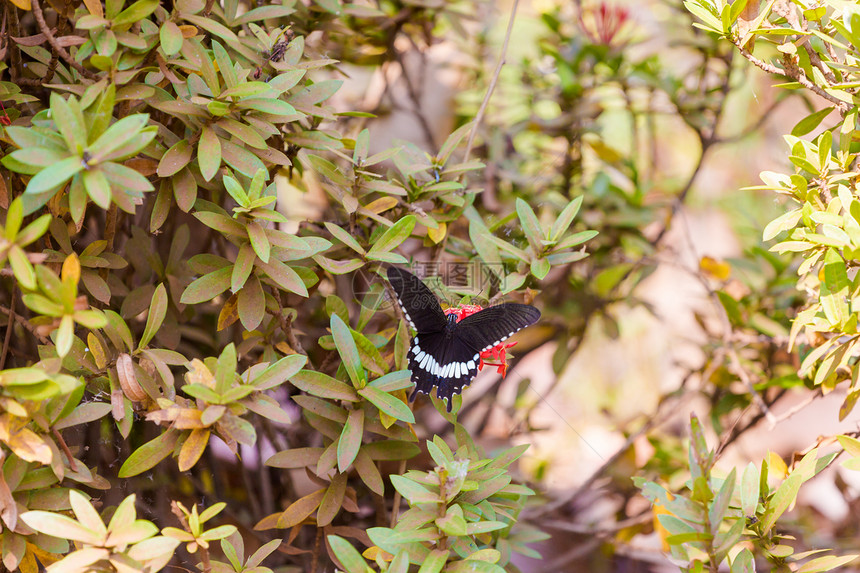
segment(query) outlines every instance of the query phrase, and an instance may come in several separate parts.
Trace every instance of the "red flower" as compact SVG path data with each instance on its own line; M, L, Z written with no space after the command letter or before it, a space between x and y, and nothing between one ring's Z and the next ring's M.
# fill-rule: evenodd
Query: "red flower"
M5 109L3 105L2 101L0 101L0 109L2 109L3 116L0 116L0 122L3 126L7 126L11 125L11 119Z
M485 364L491 366L497 366L497 372L505 378L507 368L506 353L507 349L515 346L518 342L503 342L486 351L480 353L480 357L479 370L482 370ZM461 306L449 308L444 311L446 315L456 315L458 322L464 318L484 309L479 305L461 305Z
M630 11L625 7L616 6L603 1L596 7L591 6L581 11L579 16L580 26L592 42L608 46L612 43L630 17Z

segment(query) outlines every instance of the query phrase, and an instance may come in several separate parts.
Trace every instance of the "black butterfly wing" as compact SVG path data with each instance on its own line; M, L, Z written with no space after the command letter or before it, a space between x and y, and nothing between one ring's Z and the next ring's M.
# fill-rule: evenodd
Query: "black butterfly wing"
M490 349L502 342L523 328L535 323L539 319L541 314L539 310L533 306L514 303L506 303L485 309L467 317L458 322L454 332L455 344L466 346L479 353Z
M446 317L435 295L418 277L404 270L394 267L389 267L387 271L388 278L397 295L398 302L410 326L419 333L439 332L444 330L447 323Z
M540 312L535 308L527 305L508 303L485 309L450 326L447 318L433 293L420 279L408 272L395 267L389 267L387 274L406 318L416 333L411 342L408 356L411 380L417 385L409 401L413 401L419 392L430 394L435 386L437 398L446 400L447 411L451 412L453 394L459 394L477 375L481 352L489 350L521 329L539 320Z
M456 336L446 331L434 333L419 333L413 338L409 353L409 368L412 374L411 379L416 385L414 392L410 397L410 401L414 401L417 393L421 392L429 395L435 386L437 398L446 400L447 411L451 411L453 394L460 394L463 388L470 383L477 374L480 360L480 353L476 353L468 346L457 343Z

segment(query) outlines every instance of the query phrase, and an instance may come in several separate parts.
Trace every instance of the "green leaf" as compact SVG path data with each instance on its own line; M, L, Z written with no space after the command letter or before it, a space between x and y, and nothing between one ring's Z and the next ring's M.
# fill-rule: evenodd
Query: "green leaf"
M65 357L71 349L74 341L74 320L72 315L64 315L61 319L59 329L58 327L56 338L56 348L57 354L61 357Z
M154 130L143 131L149 119L149 115L144 113L126 116L109 127L88 149L91 156L87 163L95 165L109 159L119 159L123 156L130 156L136 154L153 140L156 134ZM145 135L138 140L133 139ZM116 157L117 152L121 157Z
M354 461L354 466L360 478L370 490L380 496L384 495L384 484L380 473L374 462L363 448L358 450L356 457Z
M246 227L251 244L258 257L265 263L269 263L270 251L270 245L264 229L258 222L252 221Z
M410 505L421 503L441 503L438 495L432 492L423 486L403 476L395 475L391 475L390 478L392 484L401 495L409 501Z
M400 440L385 440L387 441L373 442L365 445L361 450L365 452L374 460L381 461L393 461L413 458L421 452L420 448L415 444Z
M124 28L138 22L153 13L159 5L159 0L138 0L117 15L112 21L112 29Z
M342 508L346 488L347 474L341 473L337 473L333 477L329 486L324 495L317 513L317 523L321 528L329 525Z
M256 149L267 149L266 138L256 129L244 123L242 123L228 117L224 117L215 124L240 140L247 145Z
M256 276L252 275L238 294L237 306L239 318L245 330L252 331L260 325L265 316L266 306L265 295L260 281Z
M18 197L10 203L7 213L5 224L5 236L8 242L14 242L23 222L23 208L21 199ZM50 219L50 215L44 215L43 217L48 216Z
M842 325L848 318L850 311L847 299L850 283L847 273L846 264L835 249L830 248L825 252L823 269L824 281L821 285L820 299L825 315L832 325L837 326Z
M813 559L800 566L796 571L798 573L814 573L834 570L848 563L857 559L858 555L846 555L844 556L826 556Z
M259 157L246 149L227 140L221 140L223 161L236 171L250 178L254 176L260 169L265 169L265 166Z
M99 310L92 309L88 310L78 310L72 315L75 322L91 330L103 328L107 325L107 321L104 314Z
M244 99L237 103L237 107L244 109L253 110L272 115L281 116L291 116L297 114L296 110L293 106L286 102L276 98L251 98Z
M327 540L331 549L333 554L347 573L367 573L369 569L366 562L358 551L346 540L336 535L328 535Z
M567 231L580 209L583 200L583 196L579 196L571 201L562 211L552 226L549 235L550 240L558 241Z
M373 386L366 386L358 391L359 394L377 407L381 411L397 419L410 423L415 423L414 415L407 405L399 399L386 392L384 392Z
M84 166L80 157L76 156L72 156L62 160L38 172L29 182L24 193L30 195L36 195L53 191L62 186L77 173L83 170ZM30 213L25 211L25 215Z
M417 221L415 215L407 215L398 221L384 232L380 238L373 244L368 252L368 257L371 258L378 254L387 252L401 245L411 234Z
M308 292L304 282L297 272L288 265L276 260L272 260L269 264L262 261L257 261L257 266L275 283L277 287L294 293L304 297L308 297Z
M50 115L66 143L68 150L74 154L79 155L86 145L87 133L78 101L72 96L69 102L55 91L50 94Z
M241 206L247 208L249 205L249 197L237 180L229 176L224 176L223 181L225 188L233 199Z
M792 136L800 137L809 133L815 129L821 122L825 118L833 111L834 106L830 106L817 111L800 120L791 131Z
M302 468L316 465L323 451L322 447L299 447L278 452L265 461L266 466L288 469Z
M164 283L160 283L156 288L152 297L147 318L146 325L139 341L138 348L140 350L146 347L161 327L167 312L168 301L166 289Z
M139 474L152 468L168 456L173 452L179 436L180 432L174 429L168 429L164 433L143 445L132 453L122 465L117 476L123 478L134 476Z
M38 510L25 512L19 515L23 522L36 531L62 539L66 539L98 546L103 540L103 535L86 527L77 521L67 516L51 512Z
M407 368L389 373L370 382L369 385L374 387L381 391L389 393L398 390L409 388L413 385L410 379L411 373Z
M387 361L383 358L379 351L371 340L359 332L352 330L353 338L358 349L362 364L365 369L376 375L383 375L388 369Z
M104 173L98 169L93 169L83 172L82 178L85 190L92 201L101 208L106 210L110 207L112 195L110 183Z
M235 293L240 291L253 271L256 255L250 243L243 243L238 252L231 275L231 290Z
M160 161L157 170L158 177L169 177L174 175L184 168L191 160L193 155L193 149L187 140L182 139L165 152Z
M330 326L335 345L345 368L354 387L358 389L364 387L366 383L366 376L363 368L355 341L352 336L350 328L346 324L337 314L333 314L330 320Z
M357 402L359 399L353 387L321 372L310 370L302 370L291 376L290 381L292 385L309 394L323 398L334 400L341 400L353 402Z
M7 255L13 272L15 277L22 289L27 290L35 290L37 287L37 279L34 268L29 261L25 252L15 243L9 250Z
M364 128L358 135L355 140L353 156L353 164L361 166L368 155L370 134L368 129Z
M766 509L761 521L762 532L767 533L775 525L776 521L794 502L797 496L799 489L803 482L802 476L797 473L792 473L786 478L767 502Z
M215 391L222 395L233 385L235 375L237 359L237 352L234 344L230 343L224 349L218 359L215 374Z
M751 461L745 468L742 476L740 493L741 497L741 508L745 517L752 517L756 515L757 508L759 500L759 484L760 476L758 467Z
M462 510L459 505L453 505L447 509L445 517L436 518L435 523L440 530L449 536L463 536L467 535L467 525Z
M187 286L180 299L181 304L197 304L211 300L231 287L232 266L227 266L207 274L197 279Z
M252 380L252 384L260 391L274 388L282 384L301 370L307 362L307 356L295 354L282 358L268 367L260 374Z
M222 233L240 238L247 238L248 234L245 226L239 222L232 218L223 214L209 211L196 211L194 214L195 217L208 227Z
M795 228L800 220L802 215L802 209L793 209L783 214L767 224L763 232L762 240L767 241L771 240L783 231Z
M218 65L219 71L226 84L226 90L217 96L222 99L233 89L237 87L238 80L230 58L223 46L218 42L214 40L211 43L212 50ZM247 82L250 83L262 83L260 82Z
M258 96L264 94L273 95L273 89L268 83L259 81L247 81L236 85L226 90L220 94L219 99L224 99L228 97L237 98L248 98L252 96Z
M440 164L445 165L454 151L466 135L468 133L477 126L473 121L462 126L449 135L441 147L437 157Z
M206 181L210 181L216 174L221 164L221 144L219 139L211 128L203 126L198 144L198 150L197 159L201 174Z
M324 222L324 226L335 238L361 255L365 255L365 251L364 249L353 236L341 227L333 223L328 222Z
M159 37L162 49L167 56L172 56L178 53L182 47L183 39L182 33L177 24L170 20L166 20L162 25L160 30Z
M450 551L446 550L441 550L435 549L429 553L427 557L422 562L418 573L440 573L446 564ZM460 563L466 563L465 561Z
M531 274L539 280L544 279L551 269L551 265L548 259L544 258L536 258L531 260L530 269Z
M27 246L42 236L47 230L53 218L50 214L46 213L25 227L22 231L18 232L14 240L17 245L21 247ZM20 199L16 199L13 203L17 202L21 205ZM7 225L9 224L9 216L7 213ZM12 206L9 208L11 213ZM7 227L7 234L9 228Z
M362 440L364 428L364 410L360 408L350 411L337 445L337 457L338 471L342 473L346 472L352 464L362 444Z
M520 198L516 199L516 211L525 235L536 254L541 252L543 248L541 241L546 238L539 222L530 205Z

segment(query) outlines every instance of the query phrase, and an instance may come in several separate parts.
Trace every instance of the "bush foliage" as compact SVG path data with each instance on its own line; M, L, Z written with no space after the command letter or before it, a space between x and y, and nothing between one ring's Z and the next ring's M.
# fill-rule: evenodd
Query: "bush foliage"
M0 90L0 207L3 211L0 382L0 540L3 566L11 571L157 571L172 563L203 571L382 571L395 572L518 571L550 530L577 531L576 508L597 477L607 476L601 495L617 509L616 526L590 535L597 559L620 558L637 537L657 536L684 571L754 571L756 564L807 572L833 570L855 559L834 542L834 554L819 555L785 516L802 486L846 452L845 468L859 469L860 443L853 434L822 441L788 465L778 455L725 472L717 463L723 450L765 418L789 390L825 393L848 386L840 418L848 417L859 397L855 261L860 250L860 205L856 196L856 50L860 49L860 11L842 2L665 1L650 6L665 13L672 45L697 63L691 75L668 52L635 50L634 14L609 4L545 4L531 31L534 46L500 54L493 30L482 3L424 0L378 2L201 0L82 1L5 0ZM528 446L490 447L480 436L493 409L517 421L525 440L539 427L527 377L513 399L493 406L502 378L482 395L456 396L453 415L435 397L409 405L408 329L390 304L384 266L457 264L472 280L442 289L452 305L468 299L536 301L545 318L522 336L511 366L544 345L554 345L553 369L565 371L594 323L616 337L623 312L641 304L636 290L669 251L665 237L714 150L756 132L760 125L726 120L727 101L749 82L750 64L784 78L793 98L827 100L786 134L790 173L763 172L764 187L793 201L792 208L755 232L767 241L787 233L772 249L756 240L734 264L702 257L697 272L720 313L719 329L703 322L707 360L686 374L699 383L663 396L664 407L694 391L711 401L706 424L720 439L710 448L701 419L693 416L688 449L655 430L667 409L623 427L628 442L578 492L536 496L541 471L527 476L515 463ZM434 95L423 78L438 45L458 49L463 85L451 104L456 126L443 136L425 108ZM667 115L699 144L690 175L667 177L654 157L663 135ZM647 436L657 454L631 474L611 471L640 436ZM390 142L380 120L401 112L415 124L418 142ZM384 92L375 103L343 94L363 76L382 78ZM645 497L654 507L629 516L629 502ZM562 571L570 563L559 557L548 568Z

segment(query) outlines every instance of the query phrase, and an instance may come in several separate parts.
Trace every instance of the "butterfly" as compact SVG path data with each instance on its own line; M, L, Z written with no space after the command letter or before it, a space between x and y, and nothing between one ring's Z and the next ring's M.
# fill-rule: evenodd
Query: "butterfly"
M536 322L540 317L540 311L533 306L513 303L507 303L487 308L464 318L458 322L455 315L446 316L435 295L418 277L404 270L389 266L387 273L388 279L396 294L398 302L409 325L416 333L412 339L408 355L411 380L417 385L410 398L411 403L419 392L429 394L435 386L437 397L446 401L447 411L451 411L453 394L460 394L465 386L471 383L478 371L481 353L494 347L520 330Z

